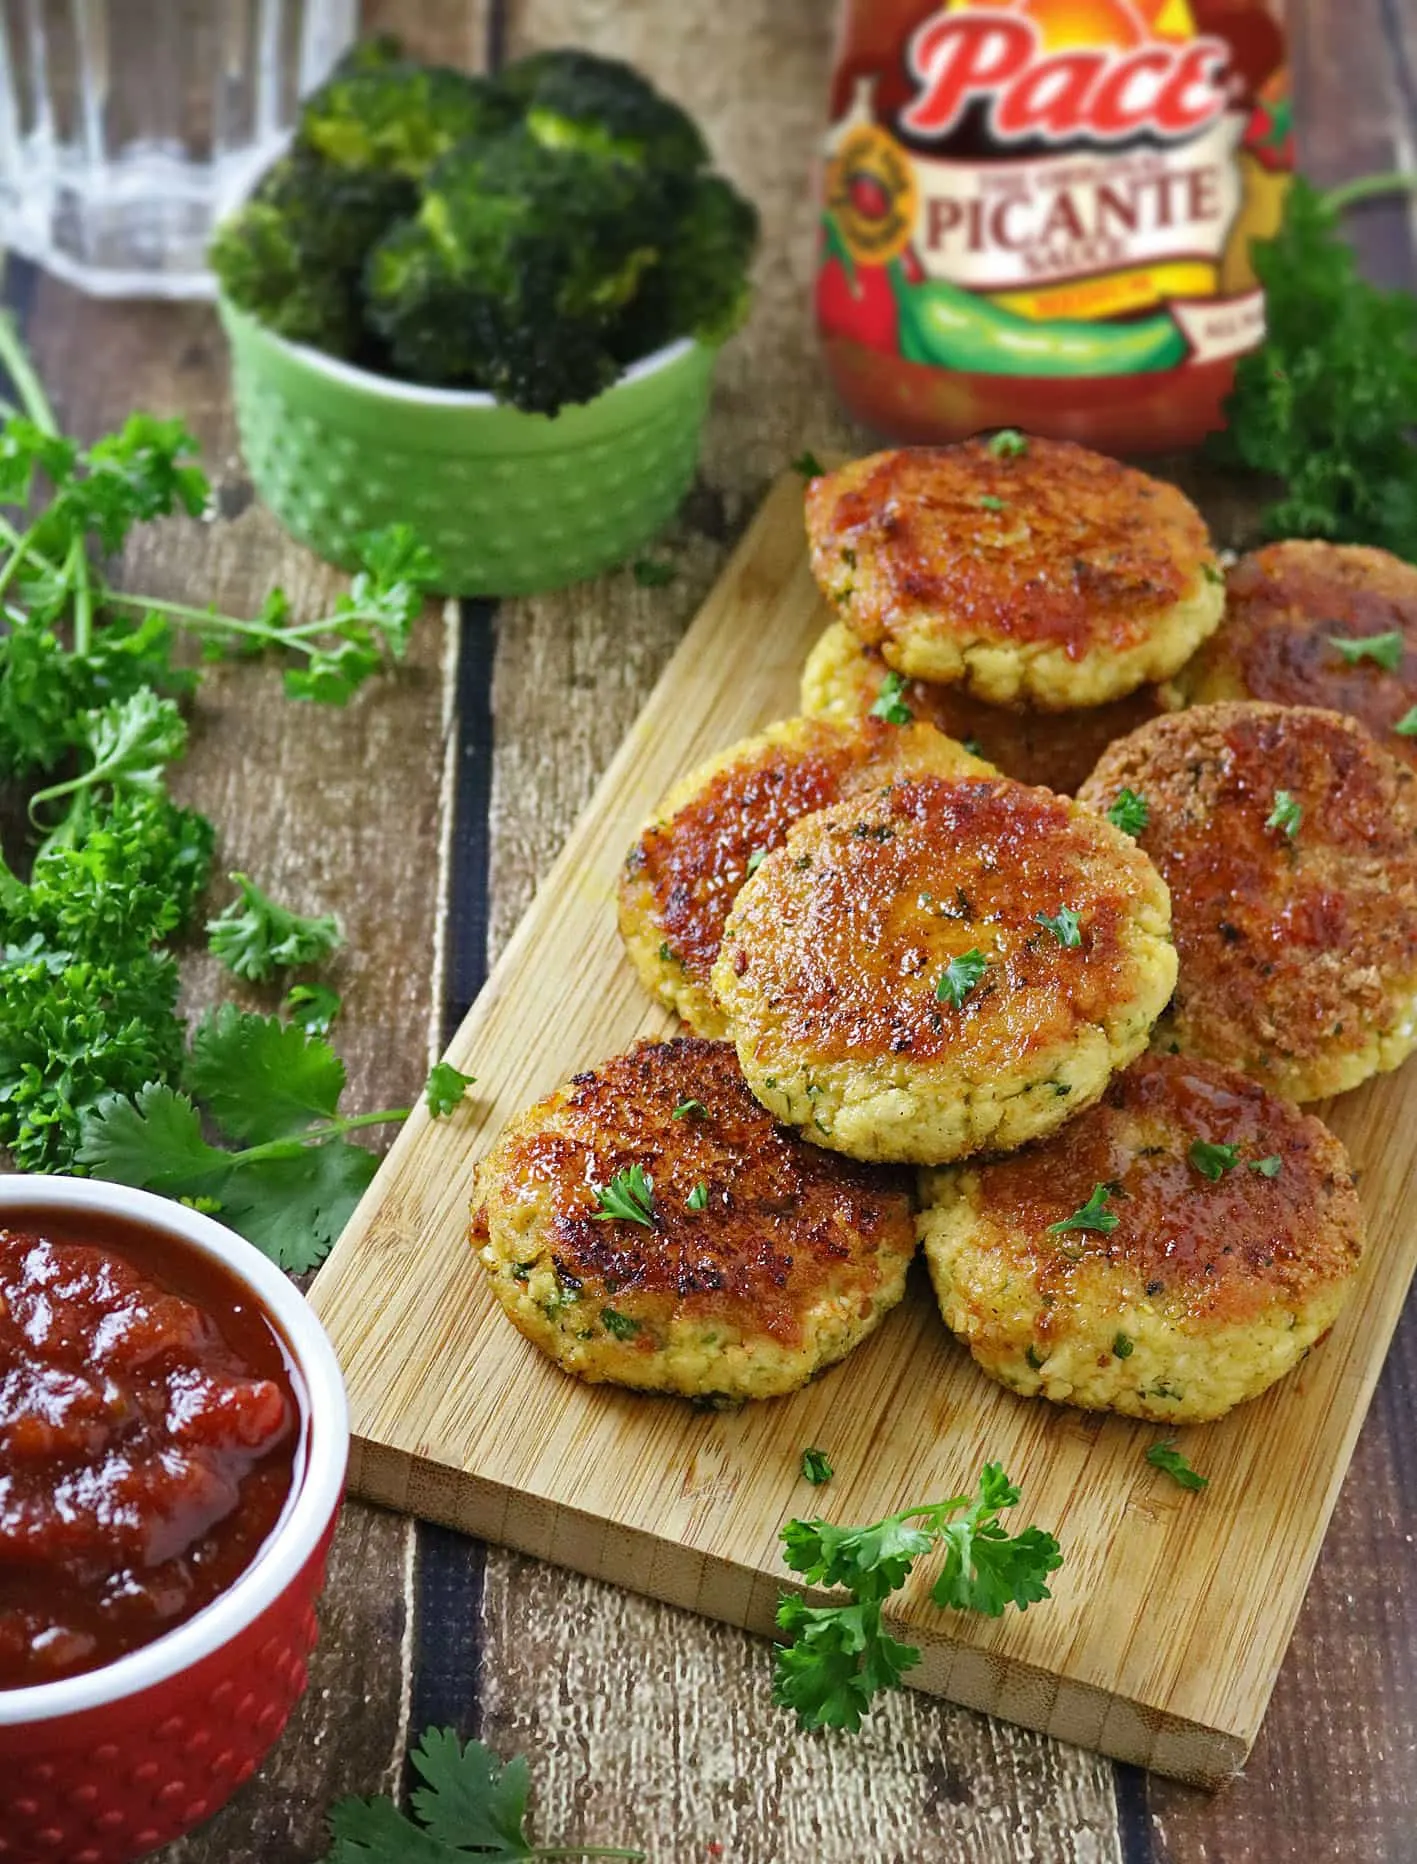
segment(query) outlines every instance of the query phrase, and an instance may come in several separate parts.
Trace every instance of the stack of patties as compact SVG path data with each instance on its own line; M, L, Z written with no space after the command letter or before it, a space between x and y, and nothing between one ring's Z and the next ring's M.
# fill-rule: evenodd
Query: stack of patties
M1177 1422L1215 1417L1285 1374L1334 1320L1362 1252L1362 1221L1342 1145L1292 1104L1397 1062L1417 1040L1417 780L1334 713L1222 704L1159 720L1148 685L1171 678L1221 619L1223 585L1201 519L1175 490L1073 446L1008 435L958 447L882 454L813 481L807 499L814 570L839 614L807 669L812 717L781 721L681 781L637 839L621 874L620 928L641 980L703 1039L644 1045L576 1079L513 1125L479 1170L476 1228L498 1296L522 1331L580 1376L729 1400L788 1391L849 1351L902 1295L915 1237L922 1237L944 1317L988 1373L1022 1393ZM1073 785L1110 743L1076 802L982 762L977 743L1004 765L1065 767Z

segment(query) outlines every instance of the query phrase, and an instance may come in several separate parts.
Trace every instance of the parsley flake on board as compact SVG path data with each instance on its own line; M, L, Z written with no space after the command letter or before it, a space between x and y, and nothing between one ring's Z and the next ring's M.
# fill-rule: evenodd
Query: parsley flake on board
M1182 1487L1192 1490L1201 1490L1208 1486L1209 1478L1200 1474L1192 1468L1183 1454L1176 1449L1173 1441L1164 1441L1151 1444L1146 1453L1146 1462L1166 1473Z
M1005 428L994 433L987 442L987 449L994 458L998 459L1022 457L1028 453L1028 441L1025 435L1016 429Z
M1128 787L1123 787L1106 812L1107 818L1116 828L1133 837L1139 835L1147 826L1150 814L1149 805L1145 798Z
M1190 1144L1187 1155L1189 1163L1208 1181L1217 1182L1239 1163L1239 1148L1233 1145L1196 1140Z
M1071 1215L1047 1226L1049 1234L1061 1234L1073 1231L1095 1231L1107 1234L1118 1227L1120 1219L1106 1208L1113 1192L1107 1183L1097 1183L1094 1187L1086 1203Z
M595 1188L600 1207L593 1215L598 1220L629 1220L650 1228L654 1225L653 1180L637 1162L616 1174L606 1186Z
M1402 662L1405 644L1404 635L1399 629L1366 637L1327 636L1327 641L1341 656L1347 665L1353 666L1368 659L1388 672L1396 671Z
M463 1102L476 1077L463 1073L448 1061L440 1061L432 1067L425 1086L424 1100L430 1114L436 1119L445 1117Z
M885 675L879 694L870 709L869 715L897 726L907 725L913 721L914 713L902 698L907 684L906 677L894 669Z
M936 1001L960 1008L971 993L983 979L987 968L987 960L978 948L972 949L950 960L935 987Z
M997 1516L1020 1499L1000 1464L985 1464L976 1491L908 1510L864 1527L841 1527L820 1520L790 1520L782 1531L785 1563L810 1585L846 1588L846 1602L813 1607L793 1593L780 1597L776 1622L788 1639L777 1655L773 1701L796 1712L800 1726L857 1728L879 1690L898 1687L904 1673L919 1661L920 1651L891 1637L883 1624L883 1601L905 1583L917 1559L943 1544L947 1558L929 1596L937 1606L1000 1616L1011 1602L1022 1610L1051 1596L1046 1580L1063 1562L1056 1539L1033 1525L1010 1537Z
M699 1099L689 1098L679 1102L672 1111L671 1118L675 1120L692 1119L700 1119L708 1117L708 1109Z
M832 1479L834 1471L825 1451L816 1447L807 1447L801 1453L800 1466L802 1477L809 1483L815 1486L822 1486Z
M453 1729L427 1728L409 1757L421 1782L410 1795L414 1819L403 1814L389 1796L343 1798L331 1808L328 1822L334 1845L322 1864L465 1864L474 1858L484 1864L536 1864L536 1860L608 1858L643 1864L646 1854L638 1849L573 1845L539 1846L526 1833L530 1779L527 1761L519 1755L504 1763L495 1752L478 1741L461 1742Z
M686 1199L686 1207L697 1212L703 1211L707 1207L708 1199L708 1191L706 1183L701 1180L694 1185Z
M236 871L229 876L241 895L220 915L207 923L209 949L235 976L254 982L268 981L277 970L321 962L342 945L342 933L334 915L305 917L271 899L244 874Z
M1275 792L1274 806L1265 823L1265 828L1278 830L1292 840L1297 833L1303 819L1303 807L1287 790L1280 789Z
M1035 915L1035 920L1053 934L1059 945L1065 948L1075 948L1081 946L1080 920L1076 912L1066 906L1061 906L1054 917L1041 912Z

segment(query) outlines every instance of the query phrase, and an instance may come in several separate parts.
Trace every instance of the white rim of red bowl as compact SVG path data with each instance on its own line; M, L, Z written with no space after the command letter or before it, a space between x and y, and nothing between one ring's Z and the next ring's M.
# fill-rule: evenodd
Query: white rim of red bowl
M282 1335L305 1390L307 1429L303 1468L292 1498L257 1558L232 1587L188 1621L131 1654L98 1669L51 1683L0 1691L0 1728L39 1723L112 1705L166 1681L212 1655L254 1623L287 1589L317 1549L343 1493L349 1438L347 1405L342 1377L332 1347L306 1301L284 1274L252 1245L210 1217L152 1193L102 1181L0 1173L0 1228L13 1211L93 1210L158 1229L221 1263L257 1298Z
M275 332L248 312L240 312L268 341L333 380L396 400L424 405L468 409L499 409L505 412L518 412L511 405L499 402L490 392L426 386L367 370ZM627 366L595 399L668 368L699 345L693 337L682 337ZM567 404L567 411L592 404Z

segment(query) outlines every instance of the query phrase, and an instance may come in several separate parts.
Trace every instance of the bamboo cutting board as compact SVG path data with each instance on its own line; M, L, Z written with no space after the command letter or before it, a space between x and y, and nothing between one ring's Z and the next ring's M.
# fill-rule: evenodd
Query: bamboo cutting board
M806 567L799 478L780 481L675 655L447 1053L479 1083L462 1110L436 1124L420 1108L407 1125L311 1290L347 1375L355 1440L350 1483L358 1494L757 1631L769 1632L784 1571L777 1533L794 1514L860 1523L970 1486L983 1460L1000 1460L1025 1493L1013 1526L1032 1520L1058 1534L1065 1556L1050 1603L991 1622L931 1606L929 1561L896 1598L894 1630L924 1652L909 1682L973 1707L1190 1781L1214 1787L1241 1767L1255 1737L1417 1257L1417 1150L1401 1135L1417 1121L1417 1071L1410 1067L1321 1109L1351 1149L1371 1236L1355 1296L1328 1341L1275 1389L1216 1424L1182 1431L1181 1447L1212 1480L1203 1495L1184 1491L1143 1461L1158 1428L1022 1401L986 1380L943 1330L918 1264L908 1300L844 1363L798 1394L728 1413L572 1381L515 1332L494 1302L465 1233L474 1164L509 1117L576 1071L673 1022L647 1002L620 951L613 904L618 864L668 784L698 761L796 706L801 662L828 617ZM825 1447L837 1473L821 1491L799 1477L804 1446Z

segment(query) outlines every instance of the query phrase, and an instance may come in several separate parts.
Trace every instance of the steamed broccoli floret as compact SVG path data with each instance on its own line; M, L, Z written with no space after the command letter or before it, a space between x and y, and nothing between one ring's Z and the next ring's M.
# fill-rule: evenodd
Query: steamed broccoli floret
M660 258L618 320L613 344L617 355L625 364L649 354L677 338L692 335L709 344L723 343L745 319L751 295L746 275L758 237L758 211L722 177L701 174L673 185L667 193Z
M565 403L587 400L606 387L617 371L609 337L616 316L657 258L663 188L635 170L570 148L547 148L523 127L486 146L464 146L447 157L430 176L417 220L394 229L372 252L365 277L367 312L397 366L419 380L477 386L530 411L553 412Z
M304 102L297 131L297 144L345 170L395 173L420 181L451 148L469 140L493 137L517 119L519 108L493 81L451 69L404 62L381 63L336 73Z
M577 50L555 50L533 55L510 66L501 75L502 88L525 108L527 124L539 142L550 148L572 148L649 169L660 175L693 173L708 163L708 150L696 123L678 106L664 97L631 65Z
M251 199L216 228L208 259L228 299L282 335L339 356L352 355L363 338L359 288L364 259L373 242L417 205L413 184L397 175L343 171L307 152L297 150L280 159L266 174Z

